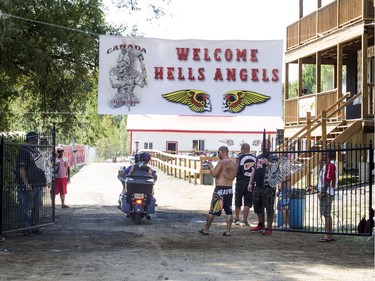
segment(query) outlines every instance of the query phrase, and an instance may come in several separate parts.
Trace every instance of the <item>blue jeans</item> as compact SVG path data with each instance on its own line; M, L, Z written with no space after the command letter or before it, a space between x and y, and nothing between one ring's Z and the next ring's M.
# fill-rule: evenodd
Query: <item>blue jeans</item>
M27 190L24 188L20 188L17 195L18 203L18 219L20 224L19 227L22 228L38 225L39 223L39 216L42 199L41 195L42 195L40 188L38 188L31 190Z

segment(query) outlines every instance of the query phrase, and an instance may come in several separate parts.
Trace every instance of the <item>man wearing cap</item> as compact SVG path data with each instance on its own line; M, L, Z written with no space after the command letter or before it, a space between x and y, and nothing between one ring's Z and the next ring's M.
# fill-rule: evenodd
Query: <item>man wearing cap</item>
M43 189L46 185L46 177L44 171L37 166L36 162L41 155L40 154L36 146L38 143L38 133L31 131L26 134L26 145L22 146L21 150L17 157L17 167L18 173L15 175L19 186L18 191L18 217L20 221L20 228L27 228L38 225L39 221L39 212L41 204L41 196ZM28 230L23 233L30 236L32 232L38 232L38 228L32 231Z
M69 167L68 160L67 158L63 156L64 149L62 147L58 147L57 150L57 156L55 164L56 169L55 180L55 195L56 195L60 194L61 204L62 208L69 208L65 203L65 196L67 193L67 184L69 180Z

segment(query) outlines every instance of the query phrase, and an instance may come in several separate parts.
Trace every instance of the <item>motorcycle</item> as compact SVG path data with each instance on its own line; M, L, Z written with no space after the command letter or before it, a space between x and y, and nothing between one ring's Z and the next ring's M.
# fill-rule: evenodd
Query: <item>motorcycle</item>
M121 211L125 213L127 218L131 218L133 222L137 225L141 224L142 218L150 219L152 217L149 215L155 212L156 200L153 196L153 188L155 181L154 177L148 173L145 169L141 168L146 165L140 161L139 163L135 164L137 168L130 174L126 174L124 170L120 170L118 177L121 182L123 186L123 190L121 194L119 200L119 207Z

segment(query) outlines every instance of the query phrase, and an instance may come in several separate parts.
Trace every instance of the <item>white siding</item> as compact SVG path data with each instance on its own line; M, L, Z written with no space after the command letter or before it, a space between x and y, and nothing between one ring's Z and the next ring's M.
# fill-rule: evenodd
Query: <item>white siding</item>
M246 142L250 144L251 148L251 151L255 151L259 152L261 149L261 142L263 138L262 133L246 134L238 134L194 133L168 132L132 132L132 142L133 154L135 151L135 140L139 141L139 149L143 149L145 142L152 142L154 149L162 151L166 149L167 142L174 141L178 143L178 150L193 150L193 140L205 140L205 150L215 150L223 145L227 145L223 141L228 139L233 141L234 145L228 145L229 149L238 151L242 142ZM274 133L269 135L273 138L277 137Z

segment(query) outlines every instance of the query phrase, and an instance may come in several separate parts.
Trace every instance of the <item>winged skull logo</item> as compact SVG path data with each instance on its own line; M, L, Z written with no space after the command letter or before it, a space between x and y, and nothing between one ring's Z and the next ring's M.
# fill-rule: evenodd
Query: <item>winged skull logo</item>
M237 113L243 110L246 106L258 103L262 103L267 101L270 97L265 95L250 91L240 90L232 90L234 91L230 91L226 92L223 96L223 100L222 109L225 113L225 111L229 111L233 113Z
M201 113L205 111L211 111L211 102L208 93L205 92L200 90L191 89L187 89L185 90L181 90L161 95L169 101L186 105L193 111L196 112Z

